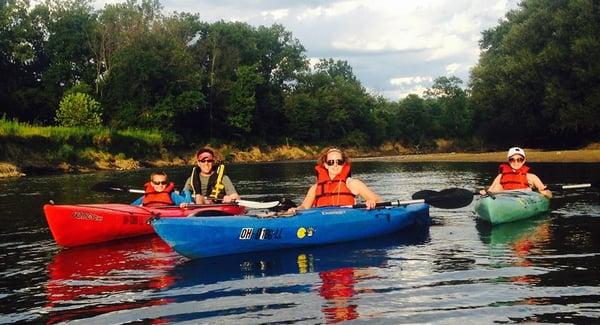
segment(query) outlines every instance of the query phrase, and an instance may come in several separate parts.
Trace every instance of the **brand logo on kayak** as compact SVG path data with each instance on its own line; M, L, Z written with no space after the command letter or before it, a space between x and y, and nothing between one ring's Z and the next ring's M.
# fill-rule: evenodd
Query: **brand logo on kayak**
M282 230L281 228L275 229L264 228L260 228L260 229L257 233L255 239L262 240L266 240L281 239Z
M239 239L243 240L247 240L252 238L253 230L253 228L242 228L240 234Z
M320 213L323 215L341 215L346 213L346 210L333 210L331 211L324 211Z
M274 229L264 228L258 228L255 233L253 228L242 228L240 233L239 240L247 240L251 239L260 240L267 240L280 239L283 231L281 228Z
M102 221L103 219L102 217L95 214L84 212L73 212L72 217L76 219L82 220L97 221Z

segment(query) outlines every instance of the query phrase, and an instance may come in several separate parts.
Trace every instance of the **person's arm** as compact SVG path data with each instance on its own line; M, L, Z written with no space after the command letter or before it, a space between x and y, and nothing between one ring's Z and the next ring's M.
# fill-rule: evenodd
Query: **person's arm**
M227 203L233 201L238 200L242 197L238 194L233 184L230 179L227 175L224 175L223 179L222 180L224 187L226 195L223 198L223 202Z
M365 204L368 209L374 208L378 202L381 202L381 198L375 193L363 182L357 179L349 178L346 183L349 189L355 194L361 196L365 200Z
M199 194L196 194L194 197L194 203L197 204L207 204L206 199L203 195Z
M142 206L143 202L143 200L144 196L142 196L132 202L131 205L140 206Z
M186 207L191 201L190 191L183 191L183 195L179 194L175 192L171 192L171 195L170 195L174 205L177 205L181 207Z
M527 173L528 182L531 184L543 195L551 199L552 195L551 191L546 189L546 187L540 179L539 177L534 174Z
M314 202L316 195L316 183L309 188L305 197L302 203L298 206L294 208L289 209L290 211L294 211L298 210L307 209L311 208Z
M489 192L498 192L503 191L503 188L500 183L501 175L502 174L498 174L490 186L489 186L487 190L483 190L480 191L481 196L486 194L486 191Z

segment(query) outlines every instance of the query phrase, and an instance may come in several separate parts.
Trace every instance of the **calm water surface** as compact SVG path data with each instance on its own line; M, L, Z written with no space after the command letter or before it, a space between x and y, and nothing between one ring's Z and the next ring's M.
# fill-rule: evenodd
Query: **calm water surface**
M144 183L150 170L0 180L0 323L45 323L78 322L86 324L143 323L330 323L347 320L363 323L517 323L526 322L591 324L600 322L600 192L596 189L557 192L549 214L520 222L491 227L476 221L473 210L474 204L457 210L431 209L432 226L424 229L414 229L377 239L319 247L223 257L191 261L177 255L157 237L151 236L62 250L54 244L42 212L42 205L50 200L58 204L117 202L130 202L136 196L93 192L88 189L98 181L114 181L134 187ZM412 193L424 189L439 190L450 187L478 189L492 181L497 164L471 163L417 163L363 162L355 164L353 175L363 180L385 199L409 199ZM313 179L311 163L228 165L228 173L245 199L263 200L271 196L289 196L299 203ZM600 164L533 164L536 173L547 183L580 183L600 180ZM167 170L173 180L182 185L189 170L180 168Z

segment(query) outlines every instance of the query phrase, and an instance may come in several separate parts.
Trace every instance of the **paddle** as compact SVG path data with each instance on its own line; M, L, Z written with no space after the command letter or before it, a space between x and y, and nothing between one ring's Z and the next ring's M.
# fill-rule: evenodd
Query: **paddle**
M376 207L391 206L401 206L419 203L426 203L437 208L448 209L454 209L464 207L470 204L473 199L473 192L459 188L450 188L440 191L426 190L418 191L412 195L413 200L408 200L402 201L398 200L394 201L380 202L376 204ZM354 208L363 208L367 206L364 204L357 204L352 206Z
M562 190L574 189L591 188L591 187L598 188L600 187L600 182L592 182L594 183L574 184L563 185L555 184L550 184L546 186L547 188L553 191Z
M422 200L433 207L445 209L454 209L468 206L473 200L474 193L468 190L460 188L450 188L439 191L427 190L418 191L412 195L413 200Z
M112 182L104 181L105 182L100 182L92 186L92 190L100 192L120 192L139 193L143 194L145 190L138 189L134 189L118 184ZM266 209L273 208L280 205L280 201L262 202L243 200L240 199L235 201L238 205L253 209Z
M94 184L91 189L94 191L101 192L122 192L139 193L144 194L145 192L144 190L138 189L132 189L128 187L116 183L105 181Z
M449 209L464 207L471 203L474 195L481 195L477 192L473 192L466 189L458 188L450 188L439 191L431 190L422 190L415 193L411 196L415 200L422 200L426 203L438 208ZM594 183L581 184L559 185L547 185L547 189L556 190L581 189L581 188L600 187L598 182L592 182ZM486 192L487 194L492 196L497 193ZM409 201L405 202L414 203Z

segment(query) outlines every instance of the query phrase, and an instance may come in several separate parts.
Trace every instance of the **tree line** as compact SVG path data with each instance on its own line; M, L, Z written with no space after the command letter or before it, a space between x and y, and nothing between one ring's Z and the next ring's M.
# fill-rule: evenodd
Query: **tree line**
M159 0L130 0L95 10L87 0L49 0L33 5L28 0L0 0L0 104L4 118L43 125L106 126L116 129L144 129L177 134L185 143L206 142L216 139L244 144L319 143L360 146L376 145L389 141L432 149L439 138L456 140L464 147L475 144L563 146L576 145L599 140L600 116L600 8L593 0L525 0L494 27L483 32L480 44L482 54L467 83L454 76L439 76L423 95L412 94L395 102L367 92L346 61L324 58L314 66L309 65L302 43L281 25L255 27L241 22L203 22L196 13L163 14Z

